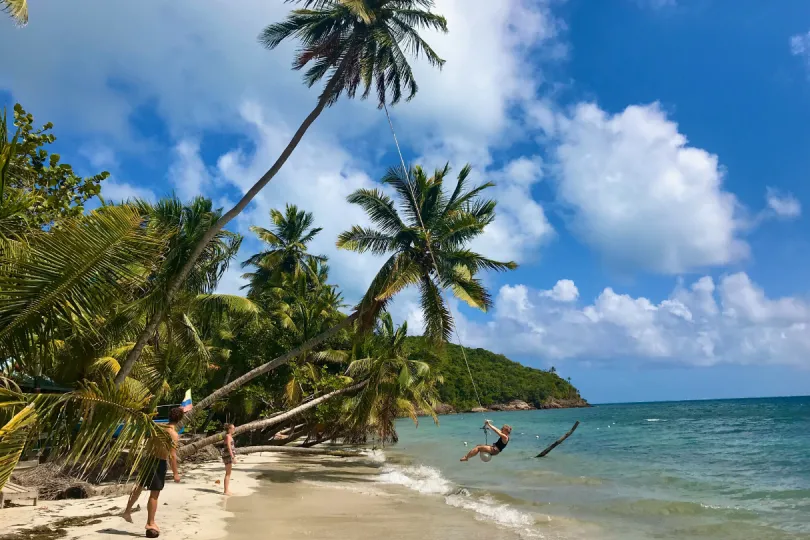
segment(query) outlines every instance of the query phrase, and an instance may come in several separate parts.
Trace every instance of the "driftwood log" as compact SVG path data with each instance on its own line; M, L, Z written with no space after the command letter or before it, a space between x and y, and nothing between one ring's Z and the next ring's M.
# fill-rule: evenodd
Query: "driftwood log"
M352 457L358 458L366 457L361 453L356 451L338 450L332 450L320 448L307 448L296 446L292 447L278 446L253 446L249 447L236 448L237 455L256 453L277 453L318 455L322 455L338 457Z
M558 439L541 452L536 457L540 458L545 456L555 448L562 443L575 431L579 424L579 421L576 421L571 429L564 435Z

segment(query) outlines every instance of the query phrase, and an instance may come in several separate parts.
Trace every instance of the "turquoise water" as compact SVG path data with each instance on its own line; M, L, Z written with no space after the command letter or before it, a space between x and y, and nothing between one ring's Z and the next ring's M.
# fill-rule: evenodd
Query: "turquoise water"
M471 510L478 519L494 520L526 537L571 539L588 538L621 539L810 540L810 397L605 405L587 409L534 411L485 414L497 424L510 423L513 428L513 437L506 451L485 464L476 458L465 464L457 460L466 452L465 441L470 445L483 443L481 413L441 417L439 428L424 419L417 430L405 420L399 425L400 443L384 450L387 461L382 480L404 485L450 504ZM532 457L569 429L575 420L582 422L573 436L543 459Z

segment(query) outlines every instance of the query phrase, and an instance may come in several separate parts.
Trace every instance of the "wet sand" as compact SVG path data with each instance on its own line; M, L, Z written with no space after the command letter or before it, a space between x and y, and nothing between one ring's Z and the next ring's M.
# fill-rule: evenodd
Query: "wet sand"
M447 506L440 497L422 495L398 486L379 484L373 478L379 471L375 465L336 458L280 457L277 462L259 468L259 485L251 496L229 499L226 509L234 514L227 522L228 540L278 539L299 538L369 540L373 539L424 540L438 539L449 540L514 540L520 538L515 533L491 523L477 520L472 512Z

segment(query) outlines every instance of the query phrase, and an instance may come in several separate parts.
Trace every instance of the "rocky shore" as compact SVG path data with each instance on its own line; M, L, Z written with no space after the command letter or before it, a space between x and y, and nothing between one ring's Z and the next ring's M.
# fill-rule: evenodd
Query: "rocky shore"
M477 407L467 410L457 410L451 405L443 403L439 404L435 409L436 413L440 415L455 414L465 412L517 411L544 409L581 408L592 406L582 398L562 399L549 398L538 406L533 405L521 400L514 400L501 404L494 404L488 407L482 408Z

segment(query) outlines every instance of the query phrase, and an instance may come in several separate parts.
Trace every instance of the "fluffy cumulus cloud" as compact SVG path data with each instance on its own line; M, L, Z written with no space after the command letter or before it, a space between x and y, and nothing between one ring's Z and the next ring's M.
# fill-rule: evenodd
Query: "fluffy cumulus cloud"
M496 220L484 230L484 234L472 243L471 248L490 257L505 261L527 262L539 247L554 236L554 231L547 218L543 207L534 200L531 191L533 186L543 179L543 161L538 157L521 157L508 162L503 168L492 171L486 171L482 174L474 173L473 181L492 181L496 186L488 191L483 192L483 196L491 197L497 201Z
M274 208L282 209L287 202L314 214L315 225L325 230L311 243L311 252L329 255L331 261L332 279L345 289L350 300L355 300L379 268L381 261L370 255L360 255L339 250L335 246L337 234L355 224L371 225L361 208L346 203L346 197L356 189L375 187L375 183L363 170L363 163L358 161L335 141L314 134L305 139L272 182L257 196L249 210L239 216L231 227L245 235L246 239L242 249L243 254L255 252L261 246L249 230L250 225L271 226L269 211ZM178 145L170 176L178 190L190 189L185 181L199 182L201 178L209 184L201 187L208 191L213 186L243 194L264 174L291 137L295 127L268 115L264 108L254 103L245 103L240 112L249 142L243 146L231 149L221 154L210 169L203 162L197 145L187 142ZM238 269L232 268L221 288L233 292L241 286Z
M579 237L615 265L669 274L735 262L747 256L749 247L739 236L744 225L738 217L739 207L735 196L722 188L724 172L716 156L702 149L689 146L686 138L658 105L632 106L617 114L609 114L593 104L579 104L568 117L559 120L558 141L555 150L559 199L570 211L570 226Z
M579 293L578 289L573 281L568 279L562 279L557 282L553 288L549 290L541 291L540 295L547 297L560 302L573 302L579 297Z
M505 353L524 355L548 361L567 359L586 362L676 363L695 365L736 364L784 364L810 368L810 335L807 331L810 320L810 304L799 298L770 298L743 272L721 277L717 285L711 277L702 277L690 285L678 284L669 297L657 303L643 297L636 298L605 288L592 303L585 305L572 301L575 284L563 279L549 291L537 291L523 285L506 285L498 292L493 320L483 324L461 320L464 343L473 346L486 346Z

